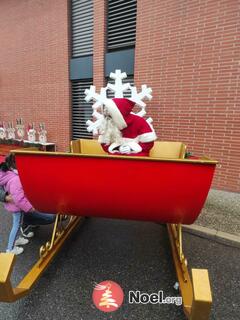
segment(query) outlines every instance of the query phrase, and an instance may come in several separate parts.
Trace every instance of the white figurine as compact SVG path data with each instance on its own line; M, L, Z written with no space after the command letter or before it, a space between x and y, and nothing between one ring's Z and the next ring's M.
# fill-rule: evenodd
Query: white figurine
M34 143L36 140L36 130L34 128L34 123L30 124L28 126L28 131L27 133L28 137L28 141Z
M15 139L15 128L13 126L13 122L9 122L8 125L7 131L7 135L8 139L13 140Z
M21 141L22 140L23 140L25 134L24 130L24 126L22 118L20 118L16 120L17 122L16 128L17 130L17 135Z
M45 124L44 123L40 123L39 126L40 129L38 133L39 137L39 142L43 144L46 144L47 140L47 132L45 128Z

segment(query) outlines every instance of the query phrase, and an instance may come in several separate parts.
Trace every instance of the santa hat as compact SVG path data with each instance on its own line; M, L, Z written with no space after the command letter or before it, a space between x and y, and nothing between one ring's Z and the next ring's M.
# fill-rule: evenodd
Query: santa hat
M131 112L135 104L136 103L126 98L114 98L112 99L107 99L107 100L105 104L107 110L111 116L118 129L121 130L127 127L127 123L126 123L125 119Z

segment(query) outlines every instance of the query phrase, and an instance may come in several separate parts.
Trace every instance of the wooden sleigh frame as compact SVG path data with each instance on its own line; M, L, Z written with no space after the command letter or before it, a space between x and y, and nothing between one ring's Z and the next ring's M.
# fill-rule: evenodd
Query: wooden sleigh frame
M11 276L15 260L15 255L8 253L0 253L0 301L7 302L13 302L27 295L37 281L71 234L84 219L83 217L70 217L69 222L64 225L61 214L57 214L54 226L52 236L50 241L40 248L40 258L19 284L13 289L11 282ZM190 276L187 265L187 261L183 253L182 240L182 224L167 224L167 228L171 246L173 259L178 280L179 286L183 301L183 309L187 318L193 320L205 320L209 318L212 302L212 298L208 272L206 269L192 269L192 276ZM185 157L186 146L179 142L156 142L152 150L150 156L155 157L171 159L180 159ZM94 154L105 154L96 140L77 140L71 142L71 153Z

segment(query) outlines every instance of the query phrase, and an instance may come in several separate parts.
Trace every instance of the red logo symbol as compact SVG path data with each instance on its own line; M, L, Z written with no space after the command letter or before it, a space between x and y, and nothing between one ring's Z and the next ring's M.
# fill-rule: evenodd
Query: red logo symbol
M111 312L115 311L120 308L123 302L124 296L124 294L122 288L115 282L108 280L100 283L95 286L92 297L95 305L98 309L104 312Z

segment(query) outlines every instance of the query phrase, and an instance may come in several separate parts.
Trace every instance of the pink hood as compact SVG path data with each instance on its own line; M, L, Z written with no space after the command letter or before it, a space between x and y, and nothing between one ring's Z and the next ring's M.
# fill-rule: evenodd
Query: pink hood
M24 194L24 193L20 179L17 172L11 171L3 172L5 171L0 170L0 186L3 186L6 192L7 191L10 195L11 193L14 203L5 203L4 205L6 209L7 210L11 212L16 212L21 211L28 212L32 207L31 203L28 201Z

